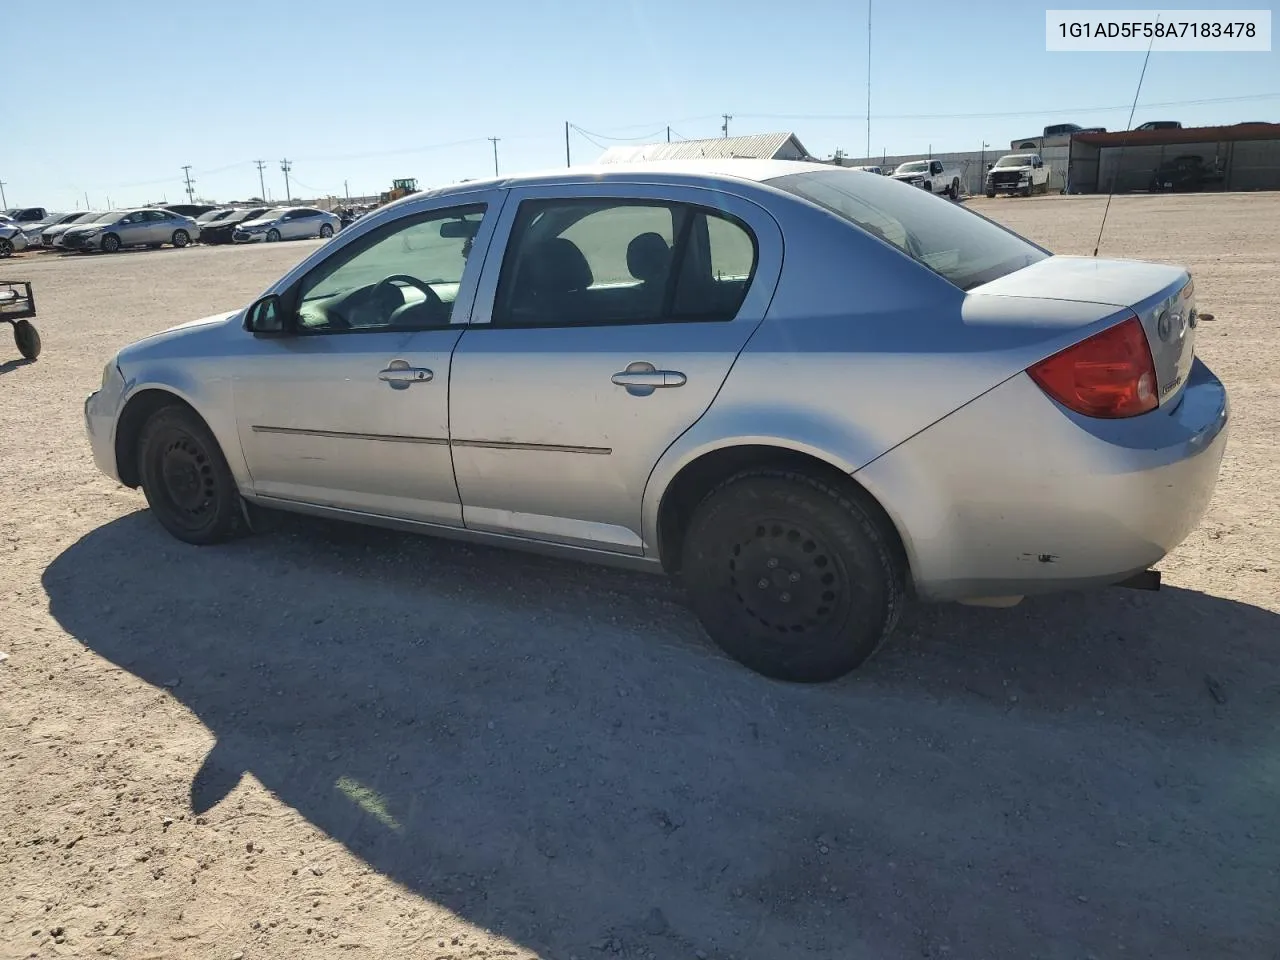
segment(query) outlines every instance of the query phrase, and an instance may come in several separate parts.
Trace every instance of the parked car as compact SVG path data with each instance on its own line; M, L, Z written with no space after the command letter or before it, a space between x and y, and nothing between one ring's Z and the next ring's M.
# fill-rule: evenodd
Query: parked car
M200 243L209 245L228 244L233 243L233 234L242 222L260 217L270 209L266 207L255 207L251 208L232 210L228 215L214 222L203 224L201 228Z
M848 168L850 169L862 171L879 175L884 175L885 172L882 166L876 165L869 165L865 166L859 166Z
M1164 130L1169 129L1182 129L1182 124L1177 121L1150 121L1133 128L1137 131Z
M80 211L73 214L69 214L56 222L45 226L41 230L38 237L40 245L47 249L53 248L58 240L66 230L76 225L85 224L93 222L103 215L102 211ZM29 241L34 239L29 236Z
M0 216L0 258L7 258L18 252L25 250L28 246L28 240L20 224L6 216Z
M239 243L260 241L273 242L284 240L321 237L326 239L336 233L341 227L341 220L335 214L310 207L280 207L268 211L256 219L243 222L233 234L234 241Z
M1027 594L1150 581L1145 572L1196 527L1212 495L1227 438L1228 394L1194 351L1198 318L1194 287L1186 269L1157 263L1057 256L987 219L898 182L812 162L724 160L620 165L588 176L570 171L449 186L392 202L309 254L253 303L140 340L112 356L85 407L88 442L102 472L144 492L155 520L180 541L210 545L248 532L261 506L304 512L680 575L706 631L729 654L762 674L798 682L831 679L859 666L893 630L907 597L1003 604Z
M994 198L997 193L1018 194L1029 197L1034 192L1047 193L1050 169L1038 154L1010 154L1000 158L987 170L985 178L985 193L988 198Z
M959 198L960 193L961 171L959 166L934 159L928 160L911 161L900 164L890 176L894 179L922 188L928 192L936 194L945 194L954 200Z
M195 219L206 213L219 209L218 205L212 204L187 204L178 203L174 204L166 204L158 205L157 208L170 211L186 217Z
M163 209L144 208L127 211L118 211L118 216L102 218L97 222L72 227L63 234L62 241L67 248L83 252L98 251L111 254L125 247L146 246L157 248L167 243L179 248L187 246L193 239L199 239L200 229L194 219Z
M1166 161L1159 166L1153 174L1149 187L1150 192L1175 191L1192 191L1201 189L1209 183L1221 180L1223 176L1215 164L1207 164L1200 155L1182 155Z

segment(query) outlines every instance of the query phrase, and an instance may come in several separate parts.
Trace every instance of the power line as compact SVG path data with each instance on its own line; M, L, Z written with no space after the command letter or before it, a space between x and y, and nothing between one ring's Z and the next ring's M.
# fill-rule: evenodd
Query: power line
M1130 103L1111 106L1097 106L1054 109L1049 110L1041 109L990 113L906 114L876 114L877 119L902 120L989 119L1126 111L1130 109ZM1252 102L1280 99L1280 92L1255 95L1149 103L1148 108L1192 106L1214 104ZM737 115L744 119L805 120L813 121L844 121L865 119L863 114L752 114Z
M661 127L655 131L640 136L632 137L622 137L588 131L576 124L569 123L570 127L585 136L595 137L606 140L621 141L630 141L630 142L651 140L663 133L665 127Z

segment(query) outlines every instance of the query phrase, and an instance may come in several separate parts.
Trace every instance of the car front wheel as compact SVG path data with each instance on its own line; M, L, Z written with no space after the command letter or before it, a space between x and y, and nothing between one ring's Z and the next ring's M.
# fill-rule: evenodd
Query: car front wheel
M0 238L0 258L7 258L12 256L15 251L14 245L10 239L6 238Z
M713 490L696 509L683 542L682 571L692 607L710 636L729 656L769 678L795 682L821 682L838 678L863 664L894 630L905 601L906 564L896 536L879 513L858 494L804 473L781 470L752 470L737 475Z
M330 239L333 235L333 227L329 224L321 224L319 231L319 237L322 239Z
M101 251L108 253L114 253L120 250L121 244L120 238L113 234L109 234L101 240Z
M266 242L277 242L281 239L281 235L277 229L273 228L267 232L265 238Z
M159 408L145 423L138 446L139 468L142 488L152 512L160 524L177 539L196 545L214 544L235 538L247 531L238 489L216 439L200 417L187 407L172 405Z

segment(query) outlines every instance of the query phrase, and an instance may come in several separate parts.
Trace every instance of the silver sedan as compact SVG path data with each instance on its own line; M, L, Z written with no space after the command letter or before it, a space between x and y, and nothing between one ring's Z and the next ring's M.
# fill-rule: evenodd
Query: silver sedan
M336 214L314 208L304 207L284 207L270 210L255 219L241 223L233 233L233 241L240 243L263 241L270 242L293 239L315 238L328 239L341 229L341 220Z
M144 208L107 214L92 222L71 227L62 234L61 242L64 247L82 252L97 251L111 254L127 247L148 246L156 249L167 243L181 249L199 237L200 227L193 218L159 208Z
M972 212L880 175L792 161L724 160L605 168L464 184L407 197L375 212L302 261L254 303L133 344L113 357L85 408L89 440L99 468L128 487L142 487L156 520L178 539L204 545L246 533L259 507L298 511L679 574L707 632L730 655L766 675L795 681L829 680L859 666L892 632L907 596L1006 605L1027 594L1152 580L1143 574L1196 527L1213 493L1227 438L1228 398L1223 385L1194 353L1199 314L1192 277L1175 265L1057 256Z

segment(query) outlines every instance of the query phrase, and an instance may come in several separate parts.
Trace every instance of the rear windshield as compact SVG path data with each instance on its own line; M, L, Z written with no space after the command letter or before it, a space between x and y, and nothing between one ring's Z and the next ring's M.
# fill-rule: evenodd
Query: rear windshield
M862 176L849 170L832 170L792 174L766 181L772 186L808 200L881 239L966 291L1011 273L1048 257L1048 253L1013 233L962 206L932 196L919 189L891 179Z

